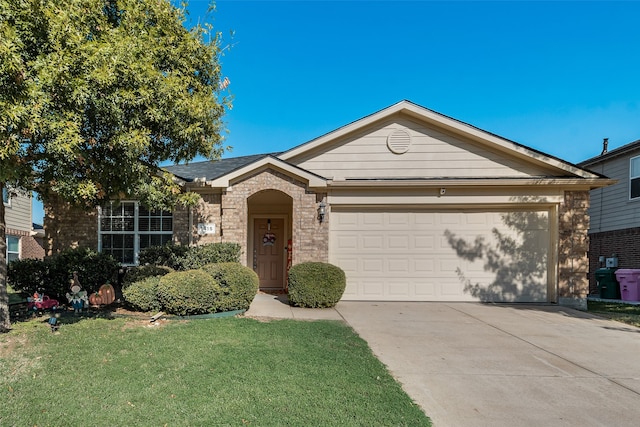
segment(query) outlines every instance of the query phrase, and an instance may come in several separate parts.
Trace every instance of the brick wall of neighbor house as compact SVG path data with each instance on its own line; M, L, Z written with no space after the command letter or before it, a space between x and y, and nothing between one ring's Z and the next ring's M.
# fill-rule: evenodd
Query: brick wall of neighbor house
M589 284L590 294L599 294L599 292L595 278L595 271L601 267L605 267L605 265L600 266L599 257L602 256L608 258L615 254L618 259L618 268L640 269L640 227L624 229L604 232L593 233L589 235L590 240L589 249Z
M289 176L268 168L249 177L234 185L227 191L222 194L221 203L221 221L220 232L221 241L240 243L242 250L242 263L246 264L248 221L248 206L247 201L250 196L260 191L267 190L279 190L293 198L293 209L291 221L292 227L292 265L307 261L328 262L328 214L324 222L320 223L317 218L317 208L320 198L324 196L307 191L305 184ZM215 211L215 203L211 208Z
M37 239L32 236L30 231L12 229L7 227L6 235L17 236L20 240L20 259L43 259L45 254L42 239Z
M42 238L35 238L30 235L21 238L21 257L24 259L43 259L45 255L44 242Z
M87 211L69 204L52 195L44 204L45 208L44 228L46 235L44 243L45 254L49 256L70 248L85 247L97 249L98 245L98 226L97 209Z
M558 236L559 240L558 257L558 298L565 301L573 299L585 299L589 292L589 284L588 280L589 268L589 261L588 257L589 241L588 233L589 223L588 209L589 205L589 191L570 191L564 193L564 199L558 209Z

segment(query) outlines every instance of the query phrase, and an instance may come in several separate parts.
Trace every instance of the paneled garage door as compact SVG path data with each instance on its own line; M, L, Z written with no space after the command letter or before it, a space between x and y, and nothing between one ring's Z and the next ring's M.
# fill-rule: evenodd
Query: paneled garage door
M341 209L333 207L330 220L329 261L343 269L347 276L347 286L343 300L417 301L484 301L507 302L546 302L549 249L549 211L513 211L503 212L456 210L438 212L414 210L382 211L374 210Z

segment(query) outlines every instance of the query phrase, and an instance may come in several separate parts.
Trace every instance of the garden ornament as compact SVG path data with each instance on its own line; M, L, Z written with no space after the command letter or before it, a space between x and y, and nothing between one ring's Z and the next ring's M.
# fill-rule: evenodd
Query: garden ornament
M54 311L48 321L48 325L49 324L51 328L51 332L53 333L57 331L60 325L58 321L59 315L59 314Z
M35 292L32 297L27 297L28 305L28 309L31 309L35 311L39 311L51 309L54 309L60 305L58 301L47 296L46 295Z
M84 307L88 305L88 301L87 292L82 289L79 281L77 276L77 272L73 272L73 278L70 282L71 286L70 289L71 293L67 293L66 296L71 304L73 308L75 313L80 312Z

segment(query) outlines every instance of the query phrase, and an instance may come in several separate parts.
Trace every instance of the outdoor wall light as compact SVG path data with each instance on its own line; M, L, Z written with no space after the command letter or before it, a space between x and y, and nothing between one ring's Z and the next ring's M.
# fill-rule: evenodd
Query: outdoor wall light
M325 220L324 219L326 212L326 206L324 202L325 201L321 201L319 206L318 209L318 218L321 223Z

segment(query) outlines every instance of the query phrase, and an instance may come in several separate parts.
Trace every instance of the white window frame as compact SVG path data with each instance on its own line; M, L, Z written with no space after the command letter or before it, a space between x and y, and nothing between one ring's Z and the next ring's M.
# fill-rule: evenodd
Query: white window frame
M126 204L133 204L133 229L125 230L116 230L112 229L114 225L114 218L128 218L120 215L110 215L110 229L103 230L103 219L107 220L107 216L103 215L103 207L98 208L98 252L109 251L113 253L113 249L104 245L105 236L120 235L124 236L129 235L133 235L133 248L115 248L124 250L129 249L133 251L133 262L124 262L124 254L120 259L116 258L116 260L125 266L139 265L139 256L141 249L150 246L145 244L141 244L141 237L151 238L153 236L160 236L161 241L170 242L173 237L173 213L165 211L150 211L154 213L160 212L160 215L151 215L147 218L153 218L160 219L160 225L169 218L171 219L171 230L162 230L165 225L161 225L161 230L140 230L140 220L148 217L141 215L141 207L139 202L134 200L110 201L111 209L112 213L115 207L117 209Z
M5 255L7 263L14 260L20 259L21 247L21 241L20 237L11 235L6 235L6 251ZM17 247L18 247L17 251L10 251L10 240L18 241L17 242ZM10 258L10 255L14 255L13 259Z
M640 200L640 188L637 195L633 197L632 185L634 180L637 180L640 186L640 156L636 156L631 158L629 162L629 200ZM634 176L634 161L637 162L636 170L636 174Z

